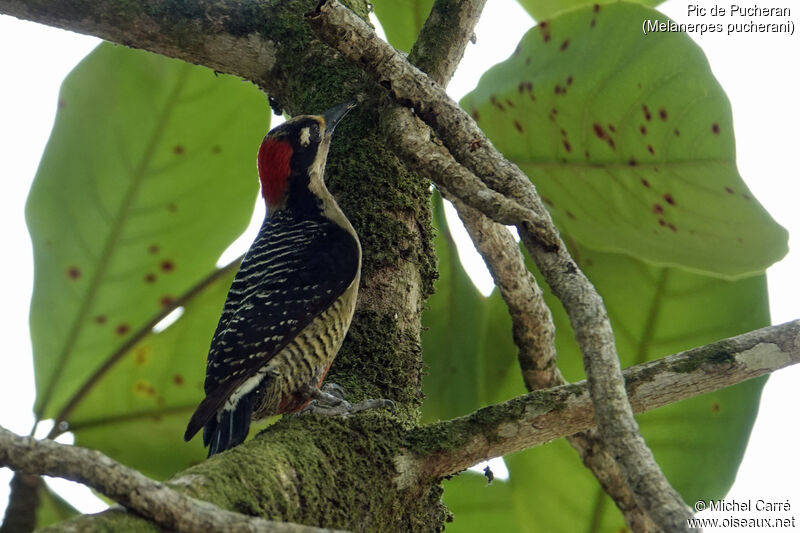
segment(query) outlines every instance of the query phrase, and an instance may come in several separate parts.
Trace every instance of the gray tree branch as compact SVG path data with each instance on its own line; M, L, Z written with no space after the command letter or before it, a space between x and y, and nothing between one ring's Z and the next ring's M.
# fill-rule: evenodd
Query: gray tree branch
M237 532L268 533L345 533L337 530L317 528L282 522L275 522L248 516L221 509L209 503L191 498L116 462L98 451L72 446L63 445L47 439L41 440L19 436L0 426L0 466L31 474L59 477L79 482L91 487L164 528L185 533Z
M399 474L395 481L401 487L453 474L484 460L519 451L585 430L594 426L592 403L587 382L581 382L533 392L506 402L488 407L466 416L413 430L408 434L406 450L394 459ZM640 413L739 383L800 362L800 319L780 325L767 327L626 369L624 373L627 391L635 412ZM429 439L429 435L447 435L445 442Z
M453 198L453 203L478 251L485 261L495 283L508 308L512 321L512 331L524 382L528 392L568 384L556 367L555 332L552 316L534 277L527 269L520 249L507 227L493 221L478 211ZM632 531L639 533L657 531L655 524L637 503L626 482L625 477L594 427L566 437L571 446L576 450L585 466L591 470L607 494L613 499Z
M318 35L327 43L368 73L400 104L414 109L417 115L435 131L454 158L493 189L519 202L541 217L539 223L521 222L517 226L525 245L556 296L561 300L568 314L583 354L586 373L600 435L615 457L639 503L658 526L667 531L690 531L686 520L691 513L676 491L670 486L640 434L625 389L611 327L602 299L571 257L530 181L516 166L503 158L471 118L452 101L441 87L412 65L402 55L377 37L370 27L335 0L323 0L307 18Z

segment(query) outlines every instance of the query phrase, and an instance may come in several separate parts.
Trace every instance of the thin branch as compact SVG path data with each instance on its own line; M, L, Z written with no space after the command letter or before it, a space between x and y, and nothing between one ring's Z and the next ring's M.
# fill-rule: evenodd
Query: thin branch
M582 353L600 435L613 453L638 501L658 526L666 531L690 531L685 520L692 515L681 497L669 484L639 432L625 389L610 323L601 297L572 259L530 181L519 168L502 157L472 119L449 98L441 87L412 65L399 53L376 36L369 26L336 0L321 0L315 11L305 16L319 37L369 74L400 104L414 109L418 116L434 130L457 161L478 176L491 188L516 200L539 215L545 224L522 223L517 226L524 243L550 287L565 307Z
M368 25L336 0L322 0L315 11L305 15L311 26L323 40L368 73L400 104L411 109L438 134L444 144L457 160L490 187L533 211L544 221L550 219L529 180L514 164L507 161L498 153L471 117L466 114L448 97L443 88L410 63L405 57L379 38ZM558 239L555 227L538 226L534 229L540 241L554 247Z
M429 14L407 59L442 86L446 86L461 60L467 45L473 39L475 26L476 26L487 0L435 0Z
M509 209L509 217L517 217L512 224L537 216L487 187L470 172L456 163L445 148L429 143L430 130L406 108L388 106L384 113L384 130L396 151L403 151L402 159L419 161L414 170L438 184L440 192L453 203L472 240L485 262L512 318L512 332L525 385L529 391L567 384L556 367L555 327L541 290L526 266L521 251L508 229L490 219L478 210L463 203L443 186L456 187L461 196L480 203L484 210L494 210L496 219L505 216L502 209ZM436 0L409 57L411 62L444 87L454 72L483 9L485 1ZM605 491L614 500L632 531L643 533L657 530L648 515L639 507L626 483L623 474L595 430L590 429L568 437L568 441L579 454L583 462L593 473Z
M279 61L275 43L259 35L257 31L264 22L257 19L257 2L230 0L217 0L213 2L184 2L181 7L158 0L140 0L132 3L113 0L72 0L67 3L55 3L50 0L0 0L0 13L80 33L96 36L113 42L145 49L168 56L207 66L217 71L241 76L258 83L271 77L270 72ZM181 11L177 18L176 9Z
M395 481L400 488L454 474L484 460L527 449L593 427L592 405L586 380L574 384L533 392L501 404L490 406L466 416L409 431L406 451L394 459L399 474ZM639 413L724 388L800 362L800 319L777 326L767 327L626 369L624 375L628 394L635 412ZM434 435L448 438L432 439Z
M453 197L453 203L478 251L484 259L495 283L508 308L512 321L512 332L525 385L529 392L536 390L559 386L567 383L556 366L555 329L551 313L544 300L542 292L533 276L527 269L519 247L508 229L486 217ZM604 490L613 500L622 513L628 526L637 533L657 531L655 524L637 503L625 480L624 475L595 428L566 437L569 444L578 452L584 465L591 470Z
M387 106L381 117L383 130L389 140L393 150L410 170L428 178L441 190L446 189L457 195L467 205L480 211L499 223L506 225L518 225L525 224L538 227L545 224L545 219L537 212L520 204L519 202L491 189L466 168L457 163L447 149L430 138L430 129L407 109L400 106Z
M52 439L64 432L70 430L63 423L72 411L92 389L97 382L139 342L152 332L154 327L176 309L189 303L220 278L235 271L245 256L241 255L226 265L215 270L207 276L199 281L179 297L172 301L140 328L112 353L108 357L70 398L55 417L55 424L46 437Z
M556 367L555 327L541 290L526 266L521 251L508 229L449 193L443 184L457 189L461 196L480 203L482 210L494 210L495 219L505 216L502 210L509 207L509 217L518 217L512 224L536 215L487 187L470 172L456 163L445 148L429 143L430 130L407 109L398 106L384 110L384 126L393 147L405 161L419 161L414 170L437 184L441 193L453 203L472 240L485 262L512 318L512 332L525 385L529 391L567 384ZM447 0L436 0L409 57L409 61L444 87L452 75L477 22L484 3ZM591 470L607 494L614 500L632 531L640 533L653 531L657 529L648 516L639 506L627 485L623 474L594 428L567 437L568 442L579 454L584 465Z
M262 533L345 533L340 531L266 520L224 510L209 503L191 498L116 462L100 452L83 448L59 444L47 439L41 440L19 436L0 426L0 466L32 474L60 477L84 484L102 493L166 529L187 533L244 532Z

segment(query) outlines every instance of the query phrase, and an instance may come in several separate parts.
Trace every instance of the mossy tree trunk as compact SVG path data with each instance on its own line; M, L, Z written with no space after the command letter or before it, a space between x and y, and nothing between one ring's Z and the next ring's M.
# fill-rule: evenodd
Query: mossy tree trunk
M393 460L402 445L402 434L419 422L422 391L421 313L425 299L431 294L436 271L432 240L429 182L409 173L388 149L378 127L378 94L364 75L313 36L302 15L315 7L315 0L292 1L273 0L259 3L156 1L127 4L81 1L65 5L63 10L91 12L93 19L84 30L117 42L188 60L249 79L263 89L273 104L292 114L320 112L357 94L367 98L339 128L327 163L327 184L359 234L364 252L361 288L353 324L327 379L342 386L353 402L368 397L390 398L396 405L394 413L374 411L348 418L288 417L236 449L187 470L167 483L196 497L228 509L276 520L358 531L441 531L447 513L441 501L439 483L398 489L393 481L397 474ZM55 530L153 531L154 525L117 508L94 516L85 516L51 527ZM20 2L20 15L34 17L38 11L53 12L46 2ZM347 3L358 14L366 19L369 4L362 0ZM75 16L47 15L44 21L58 26Z

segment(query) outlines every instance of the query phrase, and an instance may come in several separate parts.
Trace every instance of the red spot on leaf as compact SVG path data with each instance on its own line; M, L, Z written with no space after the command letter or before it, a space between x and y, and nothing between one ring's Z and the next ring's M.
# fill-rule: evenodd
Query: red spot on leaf
M715 413L719 413L720 409L720 404L717 402L712 402L711 407L711 412L717 414Z
M751 200L751 197L749 195L745 194L743 194L742 197L746 200Z
M672 232L677 233L677 229L675 225L671 223L668 223L667 225Z
M81 276L81 270L76 266L70 266L67 270L67 275L70 279L75 280L79 279Z
M606 139L606 133L605 131L600 124L594 122L593 127L594 131L597 137L601 139Z
M183 376L179 374L175 374L173 377L173 383L178 386L179 386L183 385L185 381Z
M650 184L648 180L642 178L641 181L640 179L642 185L647 188L650 188Z
M129 324L124 323L120 323L115 329L116 334L122 336L129 332L130 328Z
M221 151L221 147L218 145L214 145L213 147L212 145L211 152L214 154L219 154Z
M641 125L640 128L640 132L642 135L646 135L647 134L647 130L645 126L646 125Z
M179 155L183 154L185 150L183 146L181 145L175 145L173 148L173 153L177 155Z
M474 107L471 113L472 116L475 121L478 121L480 116L479 113L480 112L476 109Z
M134 356L134 361L137 366L144 366L148 362L149 358L149 350L145 347L140 347L135 350Z
M567 152L571 152L571 145L567 139L563 139L562 141L564 147Z
M99 325L104 325L107 321L107 317L104 315L98 315L94 318L94 322Z
M675 129L674 132L675 136L680 136L680 131L677 129Z
M649 153L654 155L654 149L652 145L648 145L647 148L649 152Z
M601 5L596 3L596 4L593 5L593 11L596 13L600 11L601 7Z
M519 131L517 132L523 133L524 131L522 124L516 120L513 121L515 128Z
M643 113L646 120L649 121L651 120L652 116L650 111L647 105L643 105L642 108Z
M177 210L177 208L176 204L173 203L169 203L167 206L167 210L172 213L175 213Z
M160 249L158 245L153 244L148 247L148 252L153 255L157 254L158 253Z
M632 157L628 160L628 163L626 163L630 166L635 166L637 165L637 161Z
M514 102L507 98L506 97L505 101L508 106L512 108L514 108L515 107Z
M174 298L173 297L168 295L165 295L160 298L159 302L162 307L168 307L172 306L174 302Z
M566 214L570 219L575 220L576 218L574 214L570 211L566 211Z
M174 271L175 267L175 264L170 260L163 260L160 265L161 270L165 272L170 272Z
M147 273L144 277L144 281L148 283L153 283L156 281L156 277L155 274L151 273Z
M505 108L502 103L501 103L497 100L496 95L491 95L490 98L490 103L501 111L505 111Z
M712 132L716 135L718 135L720 132L720 127L718 123L714 123L711 128Z
M525 82L523 79L518 85L517 89L520 94L522 94L525 90Z
M663 206L657 203L654 203L652 207L652 212L655 214L659 215L663 214L664 211Z
M529 65L531 61L531 58L530 57L526 57L525 62L526 65Z
M63 109L66 107L66 103L64 99L59 97L57 106L59 110Z
M552 201L549 197L542 196L542 201L546 204L551 207L554 207L554 205Z
M676 203L672 195L668 193L663 194L663 199L669 204L673 206L677 204Z
M662 106L659 110L659 116L662 121L666 121L668 117L668 115L666 109L663 107Z
M563 41L560 47L561 52L562 51L565 51L568 47L570 43L571 42L567 39Z
M667 224L665 220L663 219L659 219L658 221L660 226L666 226Z
M607 126L610 132L614 133L615 132L615 128L613 124L609 123L608 122Z
M152 396L156 394L155 387L151 384L143 380L139 380L135 383L134 388L135 392L144 395Z
M726 192L730 194L734 194L734 190L731 188L727 186L726 185L725 190Z

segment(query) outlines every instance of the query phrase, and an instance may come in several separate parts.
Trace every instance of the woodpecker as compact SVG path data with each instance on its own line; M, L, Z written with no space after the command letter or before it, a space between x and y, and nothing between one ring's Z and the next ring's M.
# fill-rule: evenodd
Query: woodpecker
M257 237L246 254L229 291L208 355L204 388L206 396L190 419L184 438L187 442L204 426L203 443L209 447L209 457L240 444L247 436L251 421L278 414L298 412L307 406L312 397L330 401L332 396L318 390L341 345L354 313L361 268L361 246L355 230L325 186L323 178L327 156L334 128L356 103L348 102L334 107L320 116L306 115L295 117L272 130L265 136L258 151L257 166L267 214Z

